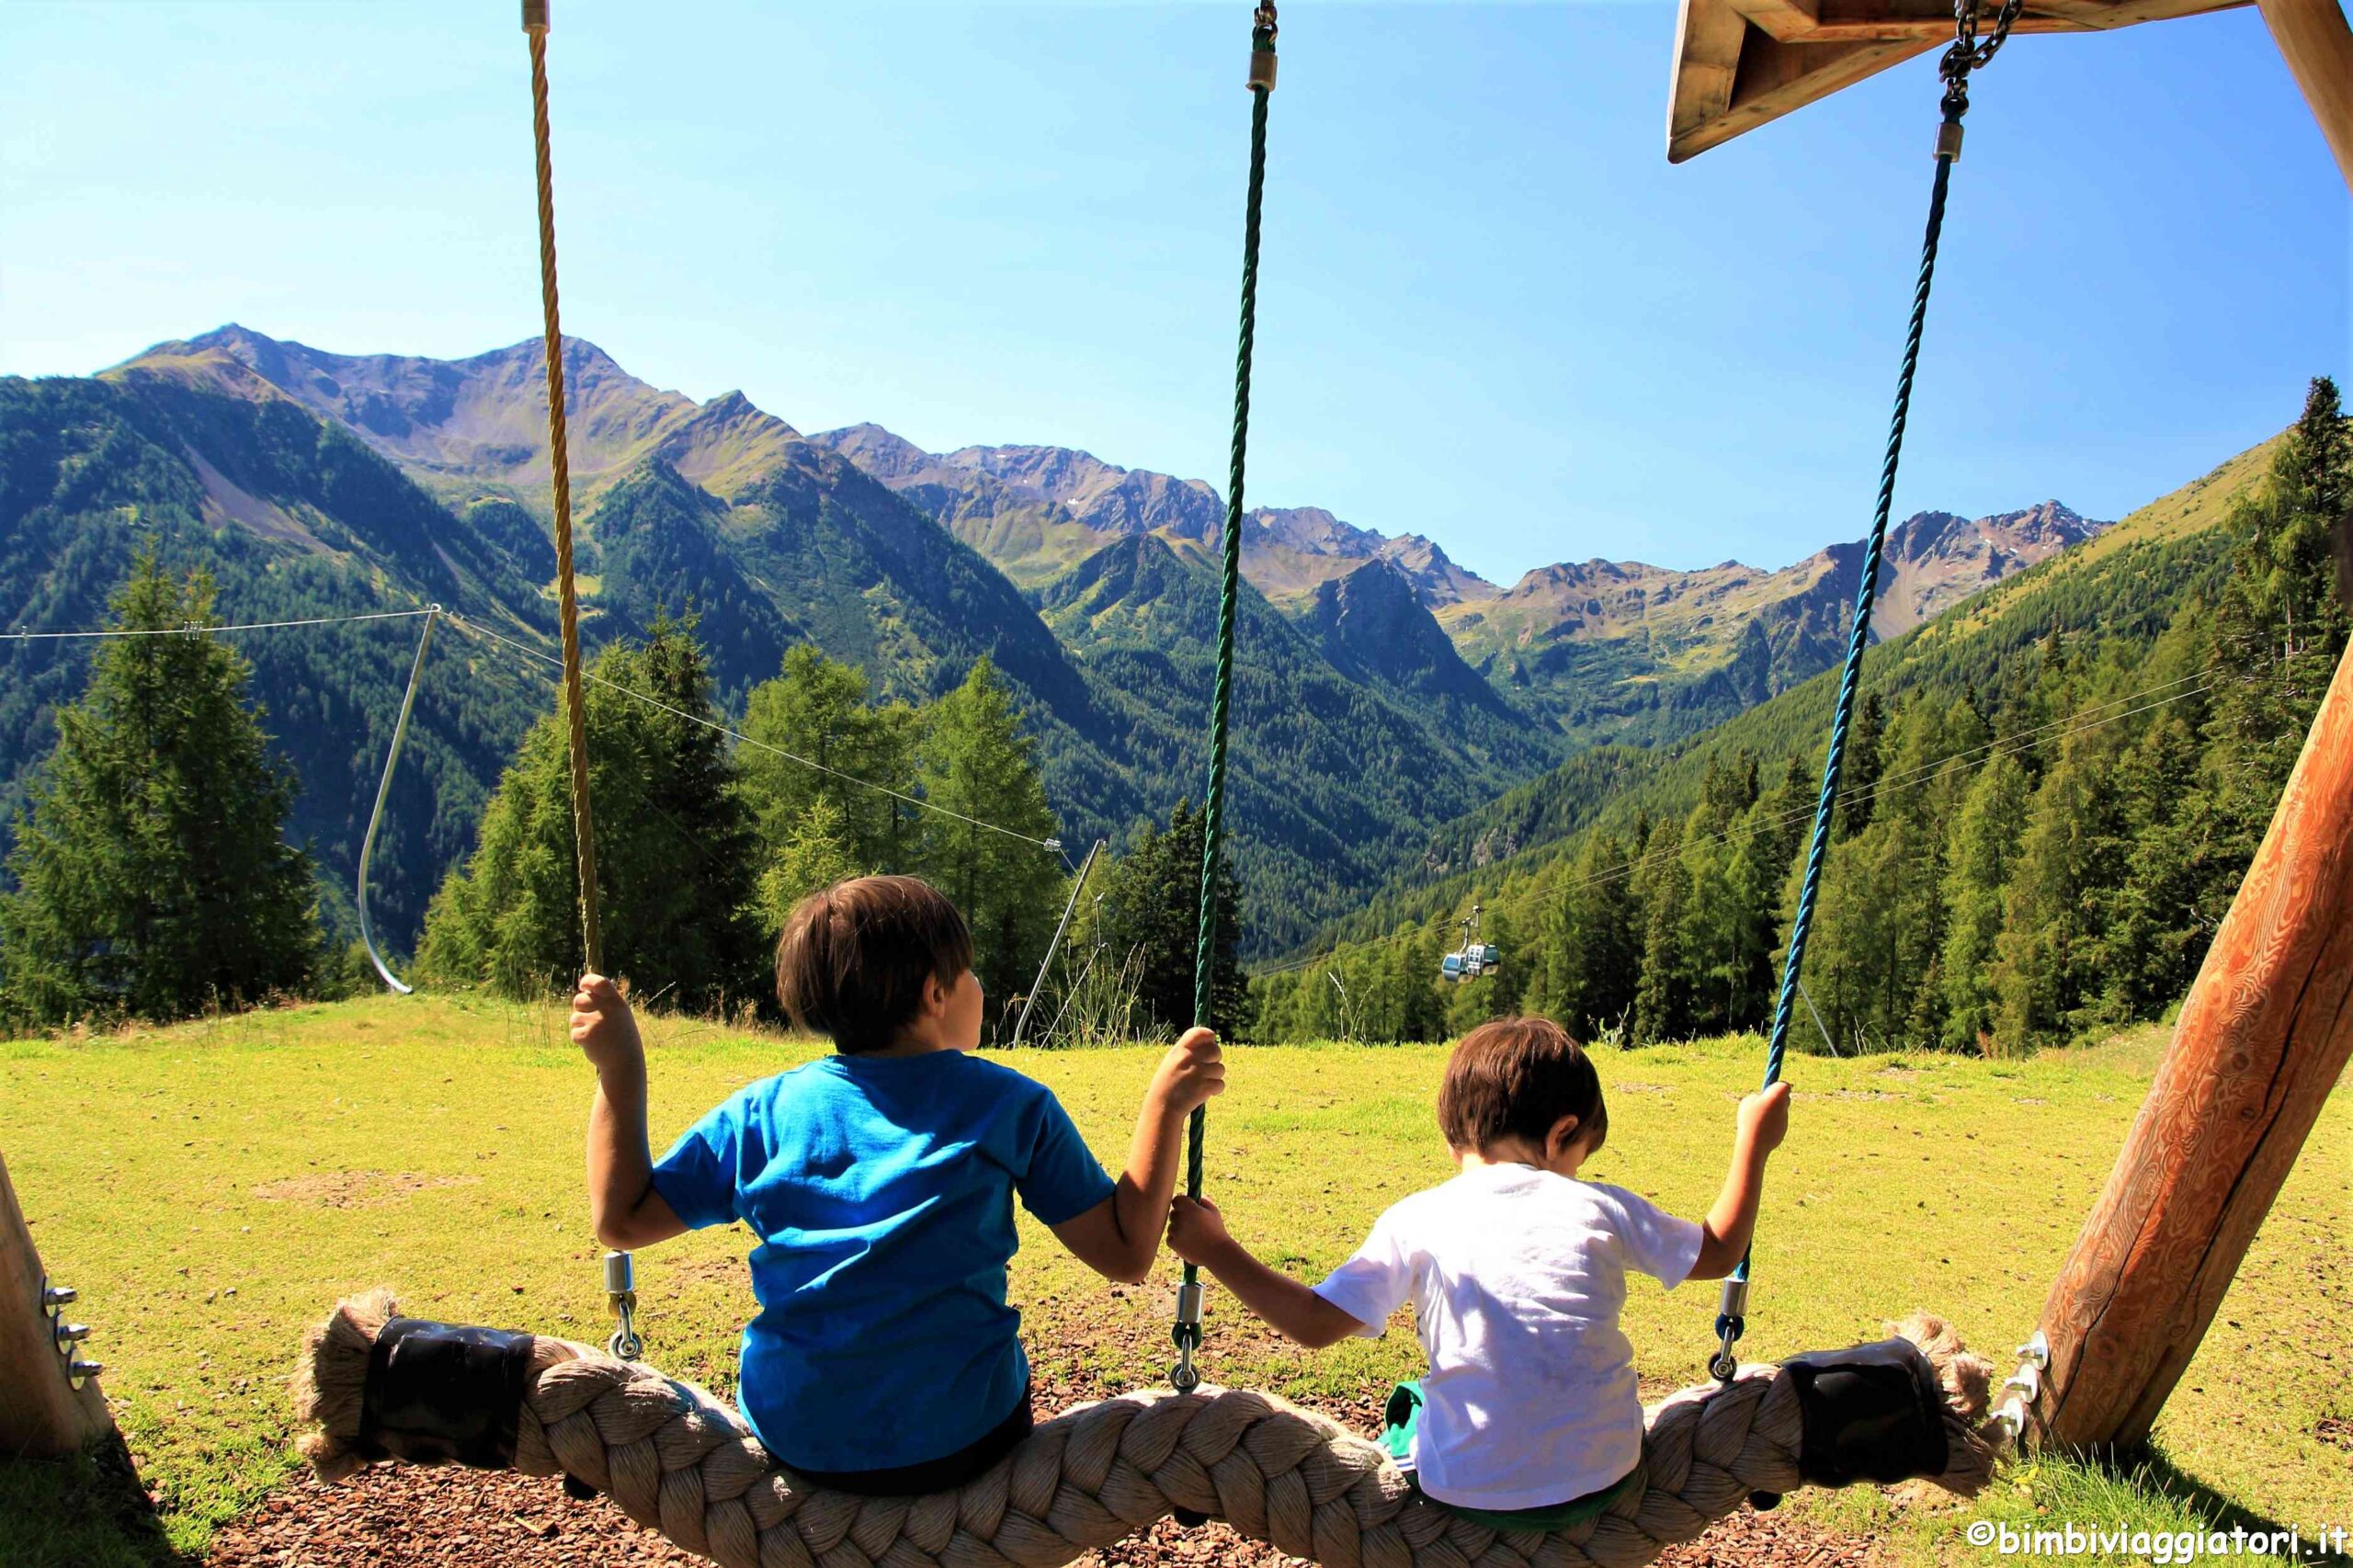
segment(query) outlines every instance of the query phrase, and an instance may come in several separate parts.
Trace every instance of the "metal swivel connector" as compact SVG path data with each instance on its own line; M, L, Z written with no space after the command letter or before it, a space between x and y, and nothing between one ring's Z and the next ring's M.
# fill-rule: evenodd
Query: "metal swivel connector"
M634 1361L642 1356L644 1346L633 1324L636 1303L632 1255L624 1251L610 1251L604 1256L605 1284L609 1305L617 1320L617 1328L606 1342L608 1352L619 1359Z
M1194 1365L1194 1355L1202 1339L1203 1287L1196 1280L1180 1285L1171 1339L1178 1351L1178 1360L1170 1368L1171 1385L1180 1393L1190 1393L1199 1388L1202 1379Z
M1748 1292L1748 1281L1738 1278L1728 1278L1723 1282L1721 1291L1716 1330L1720 1344L1719 1350L1709 1365L1710 1373L1720 1382L1730 1383L1738 1373L1738 1363L1735 1347L1745 1330L1745 1313Z

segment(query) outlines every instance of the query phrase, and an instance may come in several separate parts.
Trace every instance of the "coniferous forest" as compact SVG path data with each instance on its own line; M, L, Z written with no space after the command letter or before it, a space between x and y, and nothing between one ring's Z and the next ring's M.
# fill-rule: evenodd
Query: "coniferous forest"
M2314 381L2301 419L2270 449L2266 475L2230 502L2217 528L2119 528L2114 537L1994 590L1953 617L1871 654L1790 1040L1797 1049L2023 1051L2164 1013L2186 990L2262 835L2348 637L2345 522L2353 502L2353 446L2333 382ZM1835 671L1686 746L1644 756L1586 757L1451 832L1457 842L1550 824L1549 840L1490 868L1401 886L1341 932L1327 954L1260 979L1255 1032L1262 1039L1430 1040L1511 1010L1551 1014L1584 1038L1634 1045L1768 1026L1813 812ZM1477 897L1506 962L1495 973L1452 987L1437 980L1456 911Z
M1063 1044L1171 1034L1199 1011L1239 1039L1438 1040L1513 1010L1551 1014L1586 1039L1634 1045L1764 1027L1771 1017L1813 812L1835 670L1685 739L1590 748L1438 827L1360 907L1314 929L1284 877L1220 872L1212 986L1194 993L1202 817L1189 801L1104 825L1114 849L1040 973L1075 869L1046 780L1072 722L1040 711L1046 676L1009 676L983 652L917 688L831 656L787 626L756 650L723 615L653 599L604 625L585 695L606 965L661 1005L734 1016L773 1016L769 943L794 902L842 876L891 869L930 878L969 915L1000 1041L1028 1004L1028 1040ZM2165 1012L2188 984L2264 828L2347 639L2343 519L2353 504L2353 441L2334 385L2321 380L2286 435L2115 527L1870 653L1792 1038L1799 1049L2022 1051ZM350 812L303 790L364 791L375 748L358 745L314 780L286 765L290 731L309 755L357 711L389 713L399 689L374 657L285 652L407 640L410 627L328 626L315 642L264 644L294 712L258 699L255 665L222 636L212 574L168 555L188 528L155 529L108 603L122 637L93 645L79 691L62 689L55 664L11 701L53 704L54 745L20 788L0 903L0 1010L14 1028L187 1013L375 983L301 845ZM549 686L497 645L543 630L544 608L522 597L482 604L446 638L463 672L396 797L384 853L396 905L419 866L446 865L403 964L425 983L540 996L568 982L579 948L569 758ZM131 542L148 514L210 516L156 443L222 408L154 386L135 400L84 395L89 495L53 495L29 514L66 546L93 497ZM371 453L290 409L264 403L230 419L246 482L293 472L312 500L279 514L320 532L333 495L358 489L368 514L446 530ZM467 602L540 541L529 517L478 496L464 514L480 559L379 541L398 568ZM1154 632L1133 595L1097 606L1066 583L1049 592L1047 619L1124 691L1149 692ZM222 527L210 545L254 602L296 611L358 608L313 555L282 562ZM1162 701L1123 743L1180 773L1185 704ZM1474 902L1502 963L1466 983L1438 978ZM1359 693L1290 741L1302 758L1344 733L1383 734ZM1258 602L1245 629L1280 645L1259 676L1307 661L1281 613ZM519 733L487 794L472 793L462 756ZM1489 753L1508 740L1503 714L1455 694ZM1373 759L1360 787L1387 801L1413 781ZM82 597L105 575L101 557L66 547ZM1231 823L1241 841L1260 826L1246 791ZM1267 722L1253 745L1279 754L1285 731Z

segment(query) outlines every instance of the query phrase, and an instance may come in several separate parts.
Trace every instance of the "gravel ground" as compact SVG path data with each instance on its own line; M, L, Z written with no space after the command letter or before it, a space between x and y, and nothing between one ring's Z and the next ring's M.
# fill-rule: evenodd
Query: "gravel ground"
M704 1562L637 1527L608 1501L574 1502L553 1480L459 1471L378 1467L350 1485L326 1487L305 1476L292 1483L254 1517L216 1533L206 1561L208 1568L670 1568ZM1861 1568L1871 1561L1873 1540L1829 1534L1781 1515L1742 1512L1661 1558L1662 1568ZM1272 1568L1297 1562L1215 1524L1194 1531L1165 1519L1145 1535L1080 1561L1112 1568L1212 1563Z
M205 1568L663 1568L704 1562L636 1526L608 1500L574 1501L556 1480L470 1471L377 1466L350 1484L330 1487L299 1473L254 1515L215 1533ZM1743 1511L1660 1559L1662 1568L1861 1568L1872 1560L1872 1539L1835 1535L1785 1516ZM1142 1535L1078 1561L1089 1568L1171 1568L1212 1563L1243 1568L1277 1568L1298 1561L1216 1523L1192 1530L1165 1518ZM1369 1395L1359 1400L1311 1402L1351 1428L1370 1432L1379 1426L1379 1400ZM1040 1411L1055 1411L1105 1392L1041 1375L1035 1395Z

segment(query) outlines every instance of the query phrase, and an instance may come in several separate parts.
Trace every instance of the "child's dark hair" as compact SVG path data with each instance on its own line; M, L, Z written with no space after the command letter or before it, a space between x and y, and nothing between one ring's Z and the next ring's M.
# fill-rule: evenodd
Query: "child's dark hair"
M1583 1049L1558 1025L1540 1017L1494 1020L1472 1030L1455 1047L1448 1064L1437 1110L1441 1130L1450 1148L1480 1152L1506 1140L1521 1139L1540 1148L1562 1117L1578 1118L1578 1137L1597 1152L1606 1139L1608 1118L1597 1074Z
M807 896L792 910L779 941L775 969L779 1000L797 1026L828 1035L845 1055L889 1047L918 1013L926 979L949 986L972 965L973 947L968 924L952 903L925 881L907 876L872 876L847 880Z

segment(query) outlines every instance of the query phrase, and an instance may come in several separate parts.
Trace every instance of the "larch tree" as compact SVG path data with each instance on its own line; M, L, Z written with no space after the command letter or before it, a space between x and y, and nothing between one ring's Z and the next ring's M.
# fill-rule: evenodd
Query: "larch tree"
M1040 844L1058 830L1032 753L1006 686L985 656L975 663L964 682L925 710L918 782L923 799L936 810L925 813L921 872L962 910L974 934L977 974L995 1003L989 1017L1008 1030L1004 1004L1026 989L1051 937L1067 886L1061 860Z
M645 645L614 643L600 652L585 694L589 780L605 966L644 995L699 1009L767 1004L767 971L758 903L755 824L716 723L708 669L690 627L658 617ZM552 711L533 724L485 810L473 856L447 878L429 908L419 954L420 971L440 983L486 983L511 996L538 996L567 983L581 963L578 883L566 726Z

